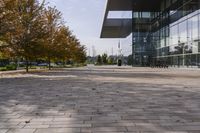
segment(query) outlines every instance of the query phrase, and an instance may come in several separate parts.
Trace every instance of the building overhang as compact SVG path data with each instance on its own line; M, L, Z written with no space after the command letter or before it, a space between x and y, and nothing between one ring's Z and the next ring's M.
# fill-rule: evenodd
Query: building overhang
M107 7L106 11L129 11L142 12L140 11L145 12L155 12L160 11L160 4L161 0L107 0Z
M114 11L124 11L143 12L159 12L160 10L160 0L107 0L107 4L105 14L102 28L100 37L103 38L126 38L132 31L132 19L127 19L120 18L116 19L114 18L108 18L108 16L109 12Z
M101 38L124 38L128 36L131 32L132 31L131 29L132 23L132 19L106 19L108 20L104 21L103 27L102 29Z
M109 18L109 13L113 11L130 11L134 13L141 12L161 12L161 1L163 0L107 0L107 4L102 28L100 37L103 38L125 38L133 32L141 31L142 32L148 31L148 22L149 22L147 18L138 18L132 17L128 19L126 18L116 18L118 19L113 18ZM184 9L186 13L185 15L190 13L194 10L198 10L200 6L199 4L200 4L199 0L190 0L189 4L187 1L187 4ZM172 23L183 17L178 11L170 16L170 21L166 18L167 19L163 20L162 25L163 26L167 24ZM180 4L182 2L178 0L171 5L169 6L167 10L170 10L175 11ZM193 10L191 10L191 7L193 7Z

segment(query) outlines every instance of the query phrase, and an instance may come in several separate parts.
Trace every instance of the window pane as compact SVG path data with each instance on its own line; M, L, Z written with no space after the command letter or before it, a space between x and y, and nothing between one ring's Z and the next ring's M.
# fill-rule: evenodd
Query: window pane
M192 24L192 37L193 39L191 40L197 40L198 38L198 16L193 16L195 17L191 18Z
M175 25L172 27L171 26L170 33L171 45L172 45L178 44L178 27L179 26Z
M179 24L179 33L180 43L186 43L187 41L187 21L185 21Z

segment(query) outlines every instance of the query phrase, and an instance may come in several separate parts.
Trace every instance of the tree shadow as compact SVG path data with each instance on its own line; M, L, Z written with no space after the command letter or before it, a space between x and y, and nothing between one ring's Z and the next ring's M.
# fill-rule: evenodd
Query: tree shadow
M124 72L117 73L106 71L103 74L98 71L93 70L93 73L87 70L83 71L75 70L61 70L59 71L55 71L26 74L22 77L18 76L14 77L0 79L0 122L1 124L0 129L10 129L31 128L35 129L39 125L44 125L38 130L43 130L47 132L47 128L55 129L61 128L66 132L67 128L74 132L78 131L82 132L86 131L91 132L125 132L130 131L143 132L147 131L152 132L163 132L180 130L181 131L186 131L182 128L193 125L200 126L198 122L200 118L199 112L200 108L200 95L199 91L195 91L184 89L184 85L168 85L168 83L159 86L154 83L143 83L143 84L131 82L107 81L105 77L120 77L132 78L132 74ZM170 78L168 77L162 77L162 74L149 74L145 75L138 73L134 75L138 78L142 77L153 78ZM97 76L101 77L101 81L90 77L95 77Z

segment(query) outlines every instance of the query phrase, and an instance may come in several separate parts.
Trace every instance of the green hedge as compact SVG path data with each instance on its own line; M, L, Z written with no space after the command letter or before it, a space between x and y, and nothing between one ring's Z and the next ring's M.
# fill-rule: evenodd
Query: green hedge
M11 65L7 65L6 68L8 70L16 70L17 69L17 65L13 64Z
M0 71L5 71L16 70L17 69L17 65L11 64L13 65L7 65L4 67L0 67Z
M0 67L0 71L7 71L7 68L5 67Z

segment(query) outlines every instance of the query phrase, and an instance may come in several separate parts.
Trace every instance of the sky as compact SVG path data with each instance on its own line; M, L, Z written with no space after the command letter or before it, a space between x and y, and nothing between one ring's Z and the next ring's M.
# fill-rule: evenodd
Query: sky
M53 7L56 6L57 9L62 12L65 23L66 21L66 26L69 26L70 29L74 35L76 35L79 40L80 40L81 44L86 46L87 50L87 54L93 56L94 54L93 52L95 48L95 55L106 53L109 55L117 55L118 51L118 43L121 42L122 51L124 55L128 55L131 51L130 50L130 43L125 39L119 40L121 39L101 39L100 36L106 5L106 0L46 0L46 2L50 4L49 5Z

